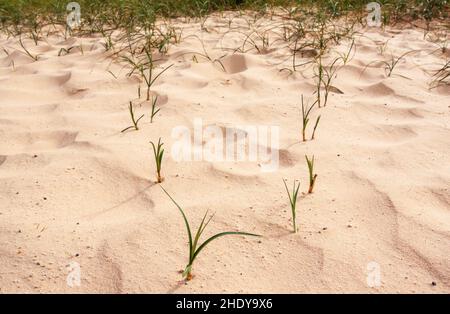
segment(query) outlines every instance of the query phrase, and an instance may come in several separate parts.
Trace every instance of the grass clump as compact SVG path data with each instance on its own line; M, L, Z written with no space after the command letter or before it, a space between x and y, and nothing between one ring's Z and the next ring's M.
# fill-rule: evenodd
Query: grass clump
M260 237L260 235L244 232L224 232L218 233L210 237L201 244L199 242L201 236L212 219L213 215L207 219L208 212L206 212L194 236L191 231L191 227L189 222L183 210L180 206L163 187L161 187L165 193L177 207L182 215L184 220L188 235L189 245L189 256L188 263L185 268L183 272L183 277L188 281L193 278L192 271L193 266L194 262L199 254L206 246L214 240L224 236L231 235L240 235L249 236Z
M284 186L285 184L286 191L288 195L291 208L292 216L293 228L293 232L295 233L297 232L296 219L296 209L298 194L300 186L299 182L297 186L295 180L293 184L292 192L290 192L287 185L286 180L283 180Z

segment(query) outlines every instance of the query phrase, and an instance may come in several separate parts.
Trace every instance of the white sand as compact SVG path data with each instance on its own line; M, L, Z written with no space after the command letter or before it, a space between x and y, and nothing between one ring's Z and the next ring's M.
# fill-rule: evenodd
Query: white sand
M273 43L263 55L252 50L234 55L224 48L242 46L243 39L236 34L223 35L229 25L212 17L206 25L211 32L201 32L199 23L183 24L183 40L170 48L162 67L176 64L157 81L154 89L160 96L160 111L150 125L150 104L136 105L137 115L145 114L138 131L119 132L129 125L128 102L137 97L138 76L126 78L127 69L111 61L101 44L102 38L63 38L52 36L35 46L32 40L25 39L23 44L40 57L37 63L23 53L17 38L0 37L0 43L10 54L0 51L0 278L0 292L172 292L181 293L244 292L248 293L349 292L450 292L450 144L450 91L447 86L429 90L431 74L448 56L432 53L438 47L423 39L423 31L411 29L368 30L356 38L356 53L351 61L339 71L333 85L344 93L331 93L327 107L312 112L313 123L319 113L322 118L314 141L300 142L301 130L300 95L312 102L314 87L311 67L303 67L293 75L279 69L290 65L289 50L280 42ZM170 153L172 128L182 125L191 128L195 118L203 120L203 124L231 128L243 125L280 125L280 168L273 173L263 173L257 163L175 162ZM263 238L227 237L213 242L199 257L194 266L194 280L184 285L178 272L186 266L188 252L185 225L175 206L155 183L155 168L150 140L157 141L161 136L167 149L163 165L164 186L183 207L195 227L207 209L216 214L207 231L207 235L224 230L239 230L263 234ZM300 179L302 195L298 207L299 233L291 234L290 209L282 180ZM421 50L405 57L388 79L381 64L372 64L362 73L366 64L414 49ZM304 154L315 155L318 179L314 194L305 195L309 179ZM227 74L220 67L198 56L197 64L187 52L203 52L202 43L190 34L200 35L209 54L215 58L228 54L223 60ZM67 266L71 261L81 264L81 287L70 287L66 284ZM380 266L381 287L368 287L368 265L371 261ZM81 44L84 50L74 49L67 55L58 57L58 50ZM388 40L387 50L383 57L376 46ZM344 52L351 42L346 41L333 49ZM274 22L262 20L259 28Z

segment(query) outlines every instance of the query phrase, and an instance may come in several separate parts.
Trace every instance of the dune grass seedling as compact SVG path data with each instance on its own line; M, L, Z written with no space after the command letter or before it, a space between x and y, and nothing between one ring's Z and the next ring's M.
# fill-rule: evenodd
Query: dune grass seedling
M351 59L352 57L352 52L354 52L353 55L356 53L355 43L355 39L352 39L352 41L347 52L343 53L339 53L339 57L343 62L345 66Z
M160 108L156 109L157 99L158 101L158 96L157 96L152 99L152 104L151 121L149 122L153 123L154 116L160 111Z
M191 227L186 215L181 207L161 185L161 187L167 196L168 196L178 209L183 217L184 222L187 230L189 243L189 256L188 263L183 272L183 277L188 281L193 278L192 271L193 266L194 262L199 254L206 246L214 240L224 236L231 235L238 235L260 237L260 235L244 232L224 232L218 233L210 237L201 244L199 242L201 236L212 219L213 215L207 219L208 212L206 212L194 236L191 231Z
M156 171L157 177L157 183L162 183L163 179L161 175L162 159L163 161L164 149L162 148L164 144L164 143L161 142L161 138L160 137L156 146L153 142L151 142L154 154L155 161L157 172Z
M309 194L313 193L313 191L316 181L318 175L314 173L314 161L315 159L314 154L310 160L306 154L305 156L307 162L309 173L309 187L308 192Z
M311 112L311 111L317 102L317 99L309 108L304 102L303 95L301 95L302 109L302 121L303 125L302 130L302 137L304 142L306 142L307 141L306 136L306 132L307 126L310 120L309 116ZM317 127L318 121L316 121L316 126L314 127Z
M376 63L380 63L385 66L385 70L387 77L391 77L391 74L392 76L394 70L402 59L409 54L416 52L414 49L403 54L398 57L396 57L393 55L390 56L392 57L388 60L374 61L366 65L362 72L363 72L372 64Z
M130 100L129 105L129 111L133 125L126 128L121 131L121 133L123 133L130 129L134 128L136 131L139 130L138 124L140 120L144 117L144 114L142 114L136 121L135 117L133 105L133 104Z
M76 47L68 47L70 48L65 49L67 48L61 48L58 53L58 57L69 54L72 49Z
M286 180L283 180L289 199L292 215L293 228L293 232L296 233L297 232L296 219L296 209L298 194L300 186L300 181L297 186L295 179L294 181L292 191L291 193L287 185Z
M450 85L450 61L447 61L438 71L437 70L433 76L433 79L430 85L430 88L435 88L439 86L448 85Z

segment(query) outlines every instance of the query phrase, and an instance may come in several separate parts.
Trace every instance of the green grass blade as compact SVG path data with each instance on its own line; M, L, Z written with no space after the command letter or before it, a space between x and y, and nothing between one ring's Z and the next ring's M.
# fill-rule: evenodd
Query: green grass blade
M261 237L261 235L254 234L250 233L242 232L222 232L211 237L204 242L200 246L195 252L193 256L192 261L193 262L198 254L212 241L220 237L222 237L228 235L239 235L250 236Z
M165 193L172 201L176 206L179 210L183 217L186 227L188 235L189 241L189 260L192 261L193 259L193 254L192 250L193 244L192 235L189 223L186 216L184 212L180 206L170 195L162 186L160 186L161 188Z

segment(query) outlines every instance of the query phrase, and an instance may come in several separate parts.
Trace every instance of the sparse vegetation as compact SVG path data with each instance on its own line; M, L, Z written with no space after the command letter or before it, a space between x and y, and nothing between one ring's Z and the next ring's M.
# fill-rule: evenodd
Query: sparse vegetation
M323 67L321 71L321 75L320 79L322 83L323 87L325 91L323 104L324 108L327 105L329 94L333 87L336 90L332 84L338 70L337 62L341 59L340 58L336 58L329 66ZM319 108L320 106L320 97L318 97ZM317 92L320 93L320 83Z
M38 61L39 57L38 55L33 55L25 46L22 40L22 38L19 38L19 41L20 45L23 49L25 54L31 58L35 61Z

